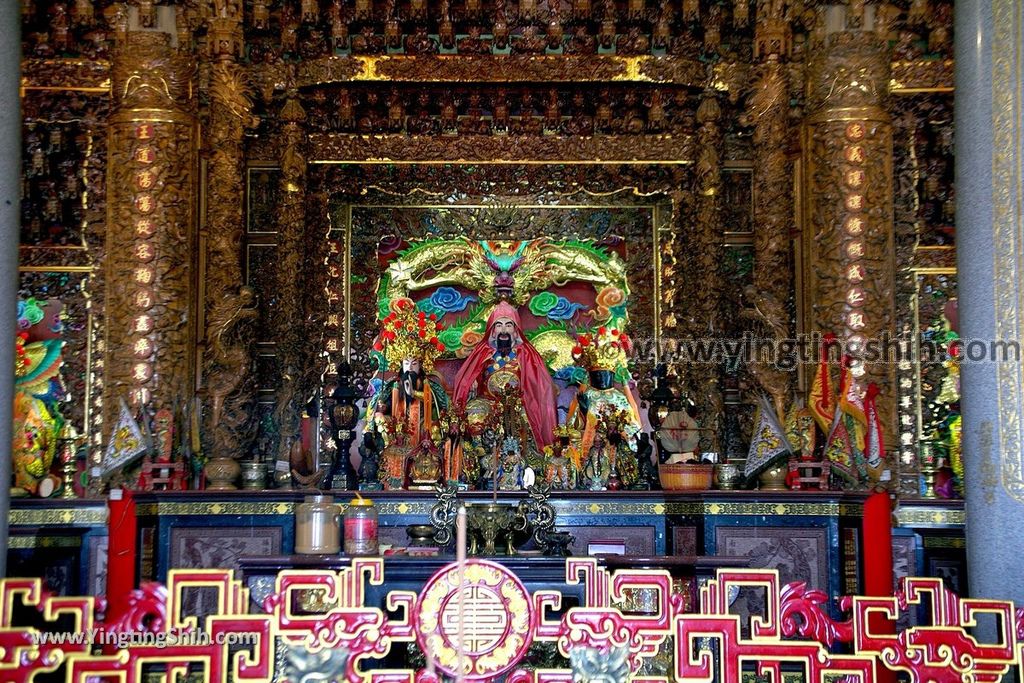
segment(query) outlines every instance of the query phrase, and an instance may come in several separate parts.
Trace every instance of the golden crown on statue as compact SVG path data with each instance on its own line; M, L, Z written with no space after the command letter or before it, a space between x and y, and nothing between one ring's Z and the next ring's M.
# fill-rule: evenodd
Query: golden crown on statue
M632 348L632 343L627 334L616 328L601 326L596 331L578 335L573 350L573 357L580 366L588 370L609 370L613 371L626 367L628 355Z
M375 351L383 353L389 368L394 369L400 366L403 359L414 359L419 361L424 371L430 371L433 367L434 362L446 349L438 337L446 329L437 319L436 314L429 314L417 309L413 301L407 297L392 302L391 311L381 322L381 331L373 347Z

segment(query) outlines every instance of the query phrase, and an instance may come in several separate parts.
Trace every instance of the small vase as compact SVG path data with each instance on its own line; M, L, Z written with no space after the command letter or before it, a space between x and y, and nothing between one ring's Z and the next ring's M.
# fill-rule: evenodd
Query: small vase
M788 465L784 462L765 469L759 476L760 490L777 491L788 490L786 484L786 480L788 473Z
M237 461L231 458L219 457L206 462L205 471L207 480L206 489L212 491L237 490L235 483L241 472L241 467Z

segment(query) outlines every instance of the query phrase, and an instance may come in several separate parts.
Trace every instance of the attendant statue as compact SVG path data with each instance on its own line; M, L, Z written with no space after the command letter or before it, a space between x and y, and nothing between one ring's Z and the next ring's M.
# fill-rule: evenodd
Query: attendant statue
M637 436L641 430L641 422L634 398L627 388L620 388L615 385L616 374L626 374L627 353L631 350L631 342L626 334L614 328L601 327L594 333L579 335L573 353L577 361L588 373L589 385L583 386L570 406L567 423L583 423L581 484L586 484L592 491L634 485L639 477L636 458Z
M556 441L544 451L547 458L545 465L545 481L555 490L574 490L577 486L577 473L581 464L579 450L572 442L574 437L579 435L566 425L562 425L556 431Z
M408 472L407 479L410 489L423 490L434 490L441 481L442 477L442 457L437 445L440 440L439 432L435 427L431 436L424 436L417 447L410 455L408 459Z
M478 436L486 428L508 437L516 437L522 445L524 461L538 461L544 448L552 443L556 421L554 385L543 359L533 345L523 337L519 313L510 303L501 300L490 314L482 341L476 346L463 363L454 381L453 404L458 412L466 415L472 436Z
M359 449L361 460L358 473L360 482L359 486L360 490L380 490L379 473L380 465L379 458L384 449L383 439L378 432L373 430L365 432L362 444L360 444Z
M402 488L405 478L405 460L411 449L421 444L424 438L429 438L443 411L447 408L448 400L439 378L432 375L434 361L444 349L437 337L443 330L436 317L417 310L410 299L400 299L393 303L392 312L382 321L382 330L374 348L386 361L385 376L377 393L371 398L367 408L367 432L377 433L369 441L374 444L383 442L380 477L386 489Z
M378 480L384 490L397 490L407 488L407 465L412 449L411 437L402 428L396 428L396 421L389 417L378 415L374 419L374 427L383 446L380 457L380 463L378 471Z
M638 490L647 490L656 488L659 482L659 475L652 459L653 451L653 444L651 443L649 435L645 432L641 432L638 436L636 455L639 476L636 484L630 488Z
M509 491L523 490L525 467L520 449L521 445L519 440L513 436L508 436L502 443L497 480L498 480L498 490Z

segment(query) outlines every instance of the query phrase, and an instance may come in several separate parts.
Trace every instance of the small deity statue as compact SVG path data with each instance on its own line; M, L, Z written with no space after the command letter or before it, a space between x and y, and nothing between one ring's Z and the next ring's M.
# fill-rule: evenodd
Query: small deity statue
M513 36L513 51L517 53L532 54L544 54L547 48L547 42L546 37L539 35L539 31L537 26L533 24L528 24L522 29L522 33L518 36Z
M652 132L663 132L667 126L667 117L664 100L664 92L660 89L654 89L644 103L648 107L647 120L647 129Z
M345 15L345 11L341 0L332 0L331 6L328 10L328 21L330 28L331 45L334 50L340 50L345 48L348 42L349 34L349 27Z
M300 11L301 21L304 23L317 23L319 19L319 3L315 0L300 0Z
M666 49L670 43L671 37L671 9L669 9L668 4L664 3L652 30L652 47L656 49Z
M492 131L496 134L503 134L508 132L511 120L510 109L507 90L504 88L499 88L492 100Z
M612 104L612 97L608 89L602 89L599 96L594 123L596 129L602 132L607 132L612 128L614 119Z
M386 417L379 416L374 419L374 428L381 437L381 441L384 445L380 458L380 466L378 472L378 479L384 490L400 490L406 487L407 463L409 459L411 448L408 435L404 432L395 428L396 421Z
M438 30L438 35L441 45L444 49L449 50L456 46L456 37L454 24L449 16L445 14L444 19L439 23Z
M298 32L300 24L296 11L292 8L290 3L285 3L281 10L281 18L280 23L281 29L280 40L282 48L286 53L293 53L297 50L298 36Z
M646 125L644 117L641 111L640 103L638 94L631 90L625 93L623 97L622 103L625 110L618 120L621 132L625 132L631 134L639 134L643 132Z
M582 474L589 480L592 491L616 486L619 466L623 468L621 483L627 486L635 484L638 478L636 463L637 434L641 431L641 422L634 398L627 388L623 390L614 385L616 374L627 374L627 355L631 348L629 336L617 329L602 326L596 332L579 335L572 353L579 364L588 371L590 385L582 387L570 407L566 423L572 424L582 412L584 424L581 452L583 459ZM620 448L624 457L618 458Z
M358 130L362 133L379 133L384 131L386 127L386 119L381 110L381 98L379 93L373 90L369 90L366 94L365 106L363 107L362 114L359 118L357 124Z
M638 478L636 484L630 487L636 490L648 490L656 488L659 482L659 476L652 459L653 451L653 444L651 443L649 435L645 432L641 432L637 438L637 445L636 454L637 460Z
M491 54L491 44L482 37L482 28L478 25L471 25L468 30L468 35L458 40L457 45L459 54Z
M51 22L51 41L58 54L68 51L70 43L70 23L67 8L65 4L59 2L53 5L52 10L53 16Z
M396 16L391 16L385 21L384 28L384 41L387 48L396 49L402 46L401 38L402 34L401 24Z
M562 125L562 118L560 106L560 97L557 89L551 88L548 93L548 97L544 115L544 131L551 133L555 133L559 131Z
M598 35L598 40L602 49L609 50L615 46L615 42L617 31L613 10L608 10L601 22Z
M351 47L352 54L382 54L385 50L384 38L375 33L373 25L365 24L359 34L352 36L350 41Z
M597 47L597 41L595 37L591 35L586 24L581 24L576 25L570 38L565 48L565 54L585 55L596 53Z
M270 26L270 13L268 0L254 0L251 15L252 28L261 31L267 30Z
M335 107L335 114L336 128L337 132L347 132L352 130L355 125L355 116L354 109L358 102L347 88L342 88L337 92Z
M426 26L418 25L415 29L413 34L407 36L404 42L404 49L406 54L416 55L417 54L436 54L438 51L438 42L429 36Z
M509 45L510 31L507 19L503 9L499 11L496 4L496 8L494 14L494 22L492 28L492 35L495 47L500 50L506 49Z
M514 436L508 436L502 441L499 462L499 469L497 475L498 489L504 491L515 491L523 489L524 466L518 438Z
M389 95L387 102L388 121L387 126L391 132L400 132L404 129L405 121L405 109L402 95L393 88Z
M430 93L426 91L421 91L417 97L417 110L409 118L406 124L409 134L427 134L436 133L438 129L438 122L433 116L430 109L433 100Z
M449 91L444 93L441 99L440 110L440 122L441 132L445 134L453 134L458 132L458 105L453 94Z
M91 27L95 22L95 9L91 0L74 0L71 7L71 16L72 22L75 26L86 27Z
M580 464L580 457L579 450L572 443L574 437L578 434L563 424L556 431L556 438L555 443L545 449L547 459L545 467L545 481L555 490L575 490L577 486L577 474Z
M564 38L564 29L560 14L557 9L552 9L546 26L547 45L548 49L555 51L561 49Z
M380 466L379 458L384 449L383 439L377 431L370 431L365 433L363 440L359 447L361 459L358 473L360 490L380 490L379 472Z
M440 440L440 436L435 426L432 434L421 439L420 444L409 454L407 480L409 484L408 488L415 490L434 490L442 477L442 457L437 445Z
M488 125L483 119L484 111L482 104L482 97L479 92L473 91L468 96L468 102L465 116L459 122L459 130L464 134L473 134L486 133Z
M650 49L650 42L648 36L641 31L640 27L635 24L629 27L626 35L619 40L616 49L616 54L641 55L649 53Z
M566 127L568 132L572 135L592 135L594 131L594 124L593 117L589 116L587 112L587 105L586 96L582 91L577 91L573 93L572 106L572 114Z

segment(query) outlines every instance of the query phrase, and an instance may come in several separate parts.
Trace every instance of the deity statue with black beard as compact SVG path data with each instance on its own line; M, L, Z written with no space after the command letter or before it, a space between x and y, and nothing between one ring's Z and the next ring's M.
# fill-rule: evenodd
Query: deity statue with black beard
M379 465L378 477L385 490L407 488L407 461L412 448L428 438L449 402L439 378L432 373L434 361L445 349L436 337L443 329L436 317L417 310L412 300L402 299L393 304L391 313L382 321L382 331L374 347L384 362L383 377L378 390L370 400L367 411L367 432L372 432L383 445Z

